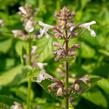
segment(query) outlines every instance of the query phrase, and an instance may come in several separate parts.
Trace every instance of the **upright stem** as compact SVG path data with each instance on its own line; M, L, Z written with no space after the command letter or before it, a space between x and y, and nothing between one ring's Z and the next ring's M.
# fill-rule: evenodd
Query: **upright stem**
M68 74L69 76L68 71L68 67L69 65L67 61L66 62L66 90L68 90ZM67 94L66 99L66 109L69 109L69 96Z
M28 83L28 89L27 102L27 109L31 109L31 86L32 82L31 81L31 76L29 72ZM28 65L32 66L31 65L31 53L32 43L30 38L28 42L29 46L29 56L27 57L29 57L28 61Z
M67 60L66 61L66 66L65 64L66 70L66 89L68 93L68 88L69 75L69 64ZM68 43L67 34L67 30L66 33L66 38L65 43L66 51L66 55L68 55ZM66 101L66 109L69 109L69 95L67 93L66 99L65 97Z

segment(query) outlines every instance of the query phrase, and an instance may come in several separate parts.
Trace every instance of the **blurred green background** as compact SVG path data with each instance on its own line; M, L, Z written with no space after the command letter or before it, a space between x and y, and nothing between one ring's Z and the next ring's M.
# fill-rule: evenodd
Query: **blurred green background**
M36 19L38 21L40 20L45 22L46 23L51 24L55 24L56 22L54 17L54 13L60 9L61 7L66 6L71 10L73 10L76 12L75 23L81 23L88 22L94 20L98 23L97 24L93 26L97 34L96 38L90 37L90 36L89 32L84 32L79 40L80 44L81 44L80 53L76 60L76 62L72 64L70 68L70 72L79 75L89 74L93 76L98 76L102 78L99 82L95 82L95 86L90 90L82 95L76 102L75 109L109 109L109 0L0 0L0 19L4 19L4 26L0 27L0 104L4 104L8 107L12 105L14 101L20 102L21 103L26 104L27 88L27 82L22 80L25 80L25 75L24 71L22 74L22 66L20 60L20 55L19 51L21 47L24 42L14 38L11 32L14 29L18 29L22 28L22 24L21 23L20 18L17 14L18 10L18 7L25 4L26 3L32 4L34 8L38 8L38 13ZM60 109L59 106L59 101L53 97L52 97L45 91L36 83L34 83L36 82L32 83L32 96L33 94L32 103L33 107L38 107L34 109ZM44 51L42 56L46 56L41 60L44 62L48 63L48 66L46 66L46 70L52 74L57 76L58 78L58 74L56 74L56 69L58 66L51 55L51 54L47 52L50 45L49 43L45 48L45 41L40 42L40 45L41 43ZM49 49L49 52L51 52L51 49Z

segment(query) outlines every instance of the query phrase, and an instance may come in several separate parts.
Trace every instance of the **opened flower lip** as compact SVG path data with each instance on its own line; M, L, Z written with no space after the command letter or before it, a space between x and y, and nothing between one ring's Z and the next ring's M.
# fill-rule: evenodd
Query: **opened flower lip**
M89 31L91 35L91 36L95 37L96 35L95 31L93 29L92 30L90 26L97 23L95 22L97 21L90 21L92 22L81 24L79 26L80 28L84 28L88 30L89 30Z
M40 34L38 38L40 38L44 35L46 35L46 37L49 37L48 30L53 28L54 26L46 24L40 21L37 23L42 27L44 28L40 30Z

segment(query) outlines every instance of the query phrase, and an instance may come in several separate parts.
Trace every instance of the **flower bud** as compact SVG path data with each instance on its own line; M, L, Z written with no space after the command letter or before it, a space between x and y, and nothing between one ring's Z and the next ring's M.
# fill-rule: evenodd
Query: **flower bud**
M0 26L3 26L4 22L1 18L0 21Z
M53 83L48 86L48 91L50 92L55 90L56 88L57 83Z
M28 32L33 32L34 31L34 27L35 21L34 23L33 19L30 19L26 21L24 25L25 26L25 30Z
M54 46L61 48L62 47L60 43L56 42L53 42L53 46Z
M74 89L75 91L79 91L80 89L80 88L79 84L75 83L77 84L74 84Z
M57 95L58 96L62 96L63 95L63 91L61 87L57 90L56 96Z

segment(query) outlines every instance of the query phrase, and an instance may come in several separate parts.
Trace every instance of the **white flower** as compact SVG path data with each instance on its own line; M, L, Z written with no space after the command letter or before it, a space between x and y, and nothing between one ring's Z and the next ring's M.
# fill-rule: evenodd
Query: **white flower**
M52 76L46 73L47 72L43 69L44 70L41 70L40 74L38 76L36 81L39 83L40 83L44 80L50 78L52 78Z
M23 109L22 105L17 102L14 102L14 105L11 106L11 109Z
M36 51L37 47L36 46L32 46L31 54L32 53L33 55Z
M96 21L90 21L92 22L82 24L78 27L84 28L90 31L90 33L94 38L96 35L96 34L94 30L90 28L91 25L96 24Z
M21 13L22 14L27 15L27 13L26 9L22 6L20 7L19 8L19 9Z
M4 22L1 18L0 21L0 26L3 26Z
M43 67L47 65L47 63L43 63L37 62L37 65L41 70L45 68Z
M83 81L86 85L89 80L90 82L90 79L88 75L84 75L86 76L81 77L79 80Z
M48 30L53 28L53 26L46 24L40 21L37 23L44 28L40 30L40 35L37 37L40 38L44 35L48 38L49 37Z
M30 18L29 21L28 19L26 23L25 21L24 27L25 25L25 30L28 32L33 32L34 30L34 23Z
M20 30L12 30L12 34L13 33L15 37L17 37L21 35L22 35L22 31Z
M24 32L26 31L18 30L12 30L12 32L15 38L18 38L22 40L27 40L28 39L28 35Z

